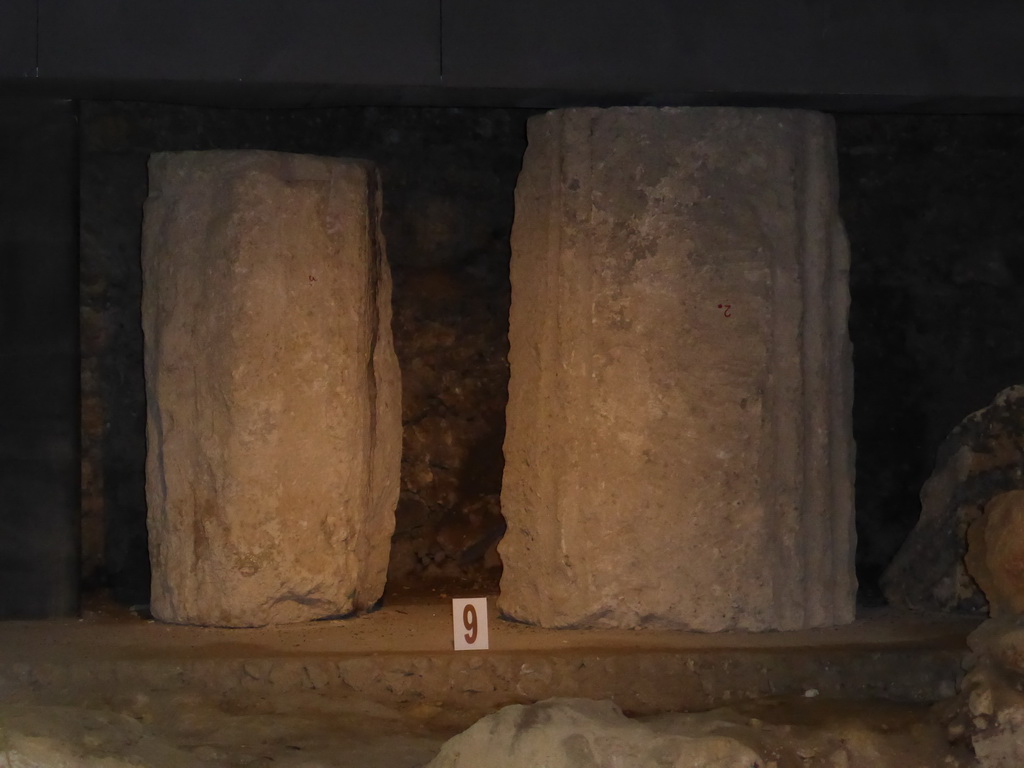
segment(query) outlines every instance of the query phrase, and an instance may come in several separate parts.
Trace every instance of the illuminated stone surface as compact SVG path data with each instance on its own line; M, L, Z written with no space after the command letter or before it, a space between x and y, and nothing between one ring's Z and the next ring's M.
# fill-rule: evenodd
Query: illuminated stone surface
M391 340L390 275L378 226L380 205L376 170L362 162L263 152L190 152L154 155L150 163L150 195L145 208L143 255L143 317L148 414L147 490L154 616L169 622L237 626L294 622L347 613L371 606L382 595L398 491L401 442L399 373Z
M998 495L986 504L983 515L972 523L968 530L968 550L965 558L967 570L987 599L991 617L1024 615L1024 491L1016 490Z
M499 608L514 618L547 626L677 626L709 631L737 628L764 630L838 624L853 620L855 595L851 407L851 350L847 334L848 248L838 214L833 125L828 117L806 111L624 108L560 110L530 120L528 149L517 188L511 275L510 382L502 505L509 529L499 548L504 565Z

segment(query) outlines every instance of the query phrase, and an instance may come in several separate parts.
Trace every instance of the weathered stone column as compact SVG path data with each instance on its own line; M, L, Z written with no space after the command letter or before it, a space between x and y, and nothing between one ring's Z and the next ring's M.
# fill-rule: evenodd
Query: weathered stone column
M828 117L814 113L776 110L623 108L556 111L530 120L528 149L517 188L512 250L511 367L502 505L509 527L500 549L504 565L499 608L512 617L546 626L673 626L705 631L786 629L849 622L854 614L851 350L847 334L848 250L838 213L833 125Z
M349 613L372 605L382 595L398 490L401 441L399 375L391 339L390 276L378 224L380 205L376 170L363 162L264 152L187 152L154 155L150 162L150 195L145 208L143 255L143 318L148 408L147 499L153 579L152 612L160 620L209 625L246 626L299 621Z

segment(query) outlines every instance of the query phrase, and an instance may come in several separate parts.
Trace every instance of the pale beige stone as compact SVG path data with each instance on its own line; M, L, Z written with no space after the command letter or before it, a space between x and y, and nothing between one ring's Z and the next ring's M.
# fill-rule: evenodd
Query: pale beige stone
M991 617L1010 616L1024 614L1024 491L1016 490L997 495L985 505L983 515L971 524L968 531L968 548L965 560L967 569L987 599Z
M348 613L369 607L382 596L398 491L401 442L399 373L391 339L390 276L379 228L380 202L376 170L364 162L265 152L186 152L154 155L150 162L150 195L145 208L143 255L143 317L148 410L147 496L152 568L152 613L169 622L237 626L294 622Z
M851 350L847 332L848 248L838 215L834 125L824 114L777 110L618 108L559 110L530 120L528 149L517 187L511 275L510 379L502 507L509 529L499 548L504 565L499 609L514 618L547 626L676 626L708 631L787 629L849 622L854 615Z

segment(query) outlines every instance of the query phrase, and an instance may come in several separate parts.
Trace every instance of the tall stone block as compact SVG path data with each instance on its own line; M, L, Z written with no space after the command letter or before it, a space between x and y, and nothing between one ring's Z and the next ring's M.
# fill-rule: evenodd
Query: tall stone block
M391 339L390 276L378 223L380 204L376 170L363 162L264 152L184 152L153 155L150 162L150 194L145 207L143 246L143 319L148 409L147 490L154 616L170 622L233 626L294 622L349 613L372 605L382 595L398 492L401 442L399 374Z
M624 108L562 110L531 119L529 145L517 187L511 279L510 378L502 508L510 527L499 548L504 564L499 608L512 617L546 626L677 627L704 631L790 629L852 621L855 600L851 349L847 333L848 249L838 213L833 125L821 114L774 110Z

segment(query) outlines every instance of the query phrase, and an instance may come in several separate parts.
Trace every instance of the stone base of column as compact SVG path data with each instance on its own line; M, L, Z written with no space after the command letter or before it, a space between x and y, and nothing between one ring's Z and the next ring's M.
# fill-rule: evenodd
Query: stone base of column
M391 339L390 277L379 227L380 203L376 170L363 162L264 152L188 152L155 155L150 161L151 191L145 210L143 254L143 317L148 408L147 498L153 580L152 612L168 622L228 626L254 626L342 615L372 606L383 592L398 489L401 442L399 373Z
M513 618L550 627L677 627L703 631L791 629L851 622L855 602L851 348L847 334L848 249L838 214L833 125L824 114L778 110L621 108L561 110L530 120L528 149L516 192L516 216L513 234L510 379L502 505L509 529L500 546L504 566L499 607Z

